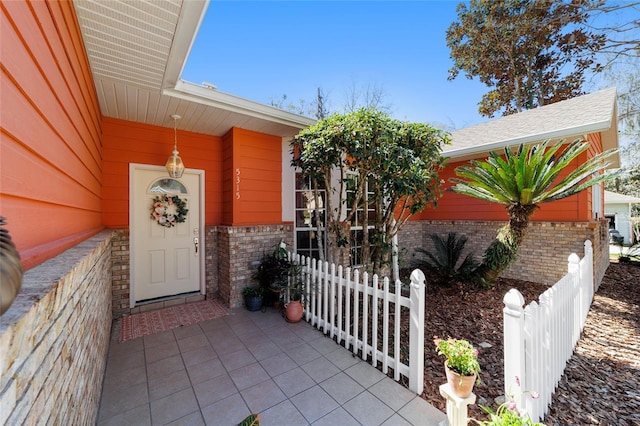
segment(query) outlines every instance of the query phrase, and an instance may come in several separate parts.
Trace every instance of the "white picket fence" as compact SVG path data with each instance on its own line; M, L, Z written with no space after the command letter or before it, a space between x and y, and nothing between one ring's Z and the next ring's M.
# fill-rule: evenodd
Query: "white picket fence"
M376 367L380 365L383 373L387 374L389 369L393 369L395 381L399 381L401 374L409 379L409 389L418 394L422 393L424 384L424 325L425 277L421 270L415 270L411 275L409 298L401 295L402 284L398 279L393 286L386 277L380 281L376 274L371 277L365 272L361 275L359 270L354 270L304 257L290 254L290 258L300 266L306 294L305 319L357 356ZM402 363L400 337L401 315L407 315L407 309L410 323L408 364ZM389 325L392 317L393 328Z
M584 244L585 257L581 260L575 253L568 257L568 274L539 296L539 302L532 302L523 309L524 299L521 293L516 289L512 289L504 296L504 363L505 395L514 395L520 408L528 412L533 421L538 421L546 415L554 392L581 334L594 295L593 268L593 250L591 241L587 240ZM540 397L533 399L530 392L536 392Z

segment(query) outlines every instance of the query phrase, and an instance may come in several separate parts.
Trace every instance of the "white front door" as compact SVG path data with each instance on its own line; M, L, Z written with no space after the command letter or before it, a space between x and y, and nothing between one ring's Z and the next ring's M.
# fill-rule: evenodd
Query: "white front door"
M201 218L202 190L204 171L185 171L182 177L178 179L170 178L163 167L131 164L130 169L130 180L131 272L131 307L141 301L203 290L204 265L202 251L204 247ZM166 219L181 218L173 199L177 195L177 204L186 203L183 207L188 210L183 216L183 223L167 224ZM153 208L155 202L157 210Z

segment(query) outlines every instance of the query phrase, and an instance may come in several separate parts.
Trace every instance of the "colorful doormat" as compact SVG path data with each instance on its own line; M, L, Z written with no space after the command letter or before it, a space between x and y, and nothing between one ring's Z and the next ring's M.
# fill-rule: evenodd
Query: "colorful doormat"
M149 335L163 331L197 323L208 320L228 315L228 312L220 302L216 300L207 300L200 302L173 306L168 308L131 315L122 318L120 334L120 342L124 342L139 337Z

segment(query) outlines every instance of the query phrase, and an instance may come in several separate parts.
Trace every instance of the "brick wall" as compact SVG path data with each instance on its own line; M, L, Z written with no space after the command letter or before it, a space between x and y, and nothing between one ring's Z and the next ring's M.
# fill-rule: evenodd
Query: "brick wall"
M130 254L129 229L121 229L113 231L111 260L112 278L112 309L114 318L119 318L125 314L130 313Z
M577 253L580 257L584 256L584 241L588 239L592 241L594 250L594 273L597 288L609 264L608 249L608 242L606 234L606 222L531 222L523 243L520 248L518 260L502 276L509 278L544 283L551 285L567 273L568 256L572 253ZM468 240L466 247L475 254L479 261L485 249L495 237L497 230L505 223L500 221L414 221L406 223L399 235L399 247L405 250L404 260L409 265L416 260L415 248L420 247L431 250L433 245L429 235L434 232L444 236L450 231L467 235Z
M263 254L272 252L278 243L283 239L291 249L293 240L293 225L277 224L279 225L270 225L233 227L222 226L216 228L218 247L218 261L219 275L218 288L221 300L228 306L237 307L242 305L242 288L257 284L250 278L256 263L262 259Z
M97 416L111 328L111 232L102 232L25 273L22 290L11 307L0 319L0 424L32 424L83 425L94 424Z

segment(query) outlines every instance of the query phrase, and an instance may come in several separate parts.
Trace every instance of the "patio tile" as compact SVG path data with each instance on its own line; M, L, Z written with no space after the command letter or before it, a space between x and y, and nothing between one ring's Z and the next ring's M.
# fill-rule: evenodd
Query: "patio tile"
M366 388L368 388L386 377L384 374L369 364L363 361L359 362L359 363L352 366L345 370L346 373L359 383Z
M340 407L321 418L312 424L315 426L334 426L338 425L343 426L358 426L361 424L356 420L346 411Z
M176 340L172 330L168 330L163 332L157 333L143 337L144 346L146 350L147 349L163 344L171 342Z
M256 362L256 360L250 352L246 349L243 349L236 352L230 353L221 354L220 359L227 371L232 371L234 370Z
M360 358L356 357L353 353L344 348L340 347L341 348L324 356L341 370L344 370L360 362Z
M317 385L291 398L291 401L309 422L312 423L334 410L339 406L337 402L326 393L320 386Z
M310 344L314 348L323 355L326 355L337 350L341 348L334 340L328 337L324 337L326 338L313 340Z
M202 363L203 362L218 358L217 354L212 347L208 346L203 346L191 351L181 353L185 366L189 367L190 366Z
M116 341L117 342L111 342L109 349L108 356L109 358L113 357L122 356L128 356L136 352L144 351L144 343L142 338L135 339L120 343Z
M297 348L304 344L306 344L305 341L300 338L294 334L292 334L284 338L281 338L275 343L285 351L292 351L297 350Z
M319 385L339 403L343 404L366 390L350 377L342 372L326 380Z
M149 349L145 350L145 358L147 363L152 363L152 362L171 357L180 353L178 346L176 341L171 341L169 342L163 343L155 346Z
M132 386L124 392L120 389L104 389L102 394L99 413L100 419L107 419L119 414L140 406L148 404L149 400L146 382Z
M98 426L119 426L126 425L147 426L151 426L151 416L149 406L147 403L129 410L122 412L114 416L107 419L103 419L98 422Z
M200 328L199 324L191 324L193 325L183 326L179 327L172 330L177 341L186 338L196 336L200 336L204 337L204 331Z
M151 400L151 417L153 425L164 425L168 423L181 418L198 410L198 404L192 388L189 388L152 402Z
M206 335L211 343L211 345L218 355L221 356L225 354L233 353L241 350L246 349L245 345L235 336L220 338L216 338L212 340L210 336Z
M200 411L195 412L190 414L167 424L167 426L205 426L204 420Z
M249 409L240 395L236 393L226 398L208 406L202 409L202 414L207 426L224 426L235 425L239 423L251 413Z
M282 352L281 350L277 345L267 339L266 341L261 341L258 343L251 343L246 346L258 361L268 358Z
M110 372L115 371L119 371L124 369L137 368L143 368L145 363L145 355L144 351L135 351L130 353L109 357L107 360L107 370Z
M267 372L271 377L275 377L285 372L297 367L297 365L286 353L280 353L274 356L260 361L260 363Z
M325 358L322 357L303 365L302 368L306 373L318 383L322 382L327 379L339 373L340 371L338 368Z
M222 363L217 357L198 364L188 366L187 371L192 384L198 384L222 375L227 374L227 372Z
M252 412L260 412L274 406L287 399L283 392L279 388L273 380L267 380L240 392Z
M287 397L291 397L315 385L314 380L309 377L301 368L296 368L286 372L274 378L274 380Z
M207 406L238 392L236 387L231 379L228 375L223 375L207 381L194 385L194 390L198 401L201 407Z
M382 424L382 426L414 426L406 420L396 413Z
M303 365L311 361L320 357L322 355L310 345L304 342L302 345L298 347L293 350L288 352L291 359L292 359L299 365Z
M203 334L191 336L178 340L177 342L180 352L188 352L197 349L201 347L210 347L210 344L203 332Z
M387 377L369 388L369 391L375 396L391 408L396 411L400 410L404 406L410 401L416 397L415 393L404 387L388 377Z
M165 376L167 374L184 369L184 364L181 355L176 355L169 358L165 358L158 361L152 363L148 363L147 368L147 375L149 380L151 380Z
M343 405L343 408L355 418L363 425L380 425L394 414L393 410L384 404L372 394L367 391L358 395Z
M268 425L304 426L309 425L307 421L291 402L287 400L260 413L260 418L261 424ZM340 423L334 423L334 425L343 425Z
M185 389L190 388L192 386L187 373L184 369L182 369L153 380L149 380L148 386L149 390L149 397L150 401L156 400Z
M231 328L229 327L227 323L220 318L210 320L199 323L200 327L205 334L219 332L232 332Z
M248 365L232 371L233 372L228 373L238 389L241 390L245 389L249 387L270 379L270 377L258 362Z
M419 424L427 426L434 426L439 425L442 420L446 419L446 415L419 397L417 396L397 412L401 416L411 424Z
M121 389L127 389L135 384L146 383L147 379L146 370L143 363L141 366L118 369L118 365L112 365L107 367L103 384L104 389L112 389L116 390Z

